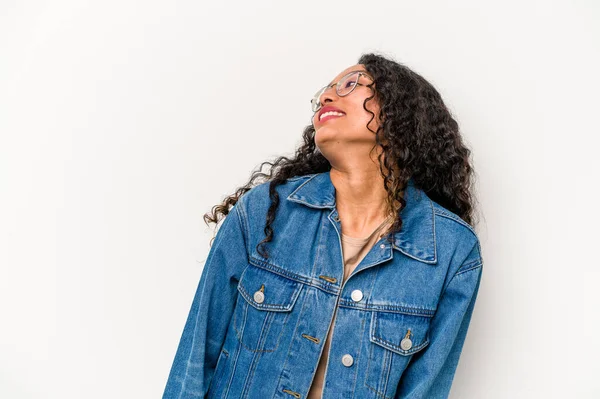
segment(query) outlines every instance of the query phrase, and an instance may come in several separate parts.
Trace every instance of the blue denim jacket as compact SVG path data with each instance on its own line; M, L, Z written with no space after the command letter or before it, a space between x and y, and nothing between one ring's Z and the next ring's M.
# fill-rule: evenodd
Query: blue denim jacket
M266 215L269 204L268 182L255 186L240 198L221 225L208 255L162 398L305 398L311 384L329 327L333 328L322 398L428 398L447 398L474 308L482 272L482 260L479 242L474 230L455 214L434 202L410 180L405 192L406 207L401 211L403 225L390 244L383 236L343 283L343 259L340 240L341 226L336 207L335 189L327 172L292 178L278 188L280 203L273 226L274 238L267 246L269 259L260 256L255 247L263 239Z

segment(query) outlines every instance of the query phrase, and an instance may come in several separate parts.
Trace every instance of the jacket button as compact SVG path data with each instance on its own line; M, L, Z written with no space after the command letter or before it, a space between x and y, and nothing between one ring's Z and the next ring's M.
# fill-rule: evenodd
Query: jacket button
M264 298L264 293L260 291L256 291L253 296L254 301L260 304L264 302L265 296Z
M385 244L380 244L380 248L383 249L385 249Z
M347 367L348 367L352 366L353 362L353 358L350 354L346 354L342 356L342 364Z
M408 338L404 338L401 342L401 344L400 345L403 350L409 350L412 346L412 341Z
M357 289L358 290L353 290L351 293L351 299L356 302L358 302L363 298L363 294L362 291Z

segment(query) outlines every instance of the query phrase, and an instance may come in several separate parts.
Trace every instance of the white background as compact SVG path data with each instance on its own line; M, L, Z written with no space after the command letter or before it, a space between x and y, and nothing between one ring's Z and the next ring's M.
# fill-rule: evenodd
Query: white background
M484 271L478 300L450 397L455 398L600 398L600 293L598 193L600 5L594 1L417 1L236 2L89 0L22 1L2 0L0 12L0 398L160 398L213 234L201 216L242 184L262 161L293 153L310 118L309 100L313 93L368 51L380 51L413 68L437 87L460 124L465 142L472 148L483 218L477 228L483 249Z

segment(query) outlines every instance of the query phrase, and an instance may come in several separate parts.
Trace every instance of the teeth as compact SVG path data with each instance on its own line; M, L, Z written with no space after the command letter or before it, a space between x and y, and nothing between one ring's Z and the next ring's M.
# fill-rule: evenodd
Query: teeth
M320 116L320 120L327 116L333 115L338 116L343 116L344 114L339 112L333 111L329 111L324 113Z

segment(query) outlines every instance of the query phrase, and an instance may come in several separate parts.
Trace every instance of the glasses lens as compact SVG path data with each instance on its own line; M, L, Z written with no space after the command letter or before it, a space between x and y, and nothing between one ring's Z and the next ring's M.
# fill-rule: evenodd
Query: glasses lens
M314 112L316 112L320 107L320 98L322 94L325 90L325 88L323 88L316 92L311 102L312 110Z
M350 93L355 87L358 82L359 76L359 72L354 72L347 75L340 80L337 87L337 92L339 96L344 96Z

